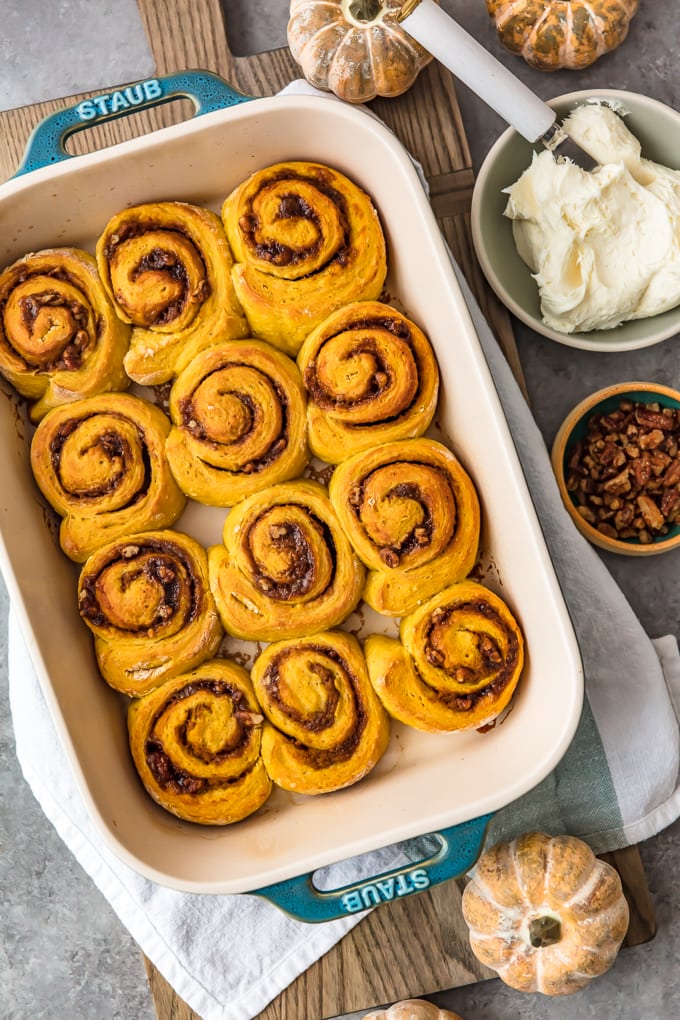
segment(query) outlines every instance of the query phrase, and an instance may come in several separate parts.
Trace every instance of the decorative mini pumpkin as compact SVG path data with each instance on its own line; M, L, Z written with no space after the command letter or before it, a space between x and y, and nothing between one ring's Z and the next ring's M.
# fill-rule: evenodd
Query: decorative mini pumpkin
M402 11L403 0L291 0L287 35L289 48L294 58L300 65L306 79L317 88L333 92L341 99L355 103L363 103L378 96L391 97L404 93L414 82L421 69L432 59L430 54L401 28L398 19Z
M493 969L504 982L516 990L554 995L575 993L612 966L628 927L629 911L618 873L608 864L598 859L584 842L572 836L551 836L532 831L508 843L497 843L483 854L463 894L462 906L473 952L482 963Z
M501 41L508 50L522 56L529 65L540 70L581 69L591 65L602 55L617 48L627 36L630 22L637 10L639 0L486 0L488 10L495 22Z
M415 999L399 1001L386 1010L378 1010L365 1015L363 1020L463 1020L459 1015L448 1010L441 1009L434 1004L425 1000Z

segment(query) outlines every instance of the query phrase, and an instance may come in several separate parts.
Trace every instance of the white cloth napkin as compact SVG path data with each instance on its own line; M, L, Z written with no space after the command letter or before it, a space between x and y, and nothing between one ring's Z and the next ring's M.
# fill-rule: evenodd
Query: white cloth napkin
M579 738L588 755L573 755L564 772L552 774L552 791L571 790L570 805L582 803L587 823L579 825L575 814L544 818L545 824L577 830L599 850L616 848L651 836L680 816L679 760L680 658L674 637L664 637L653 645L596 553L575 529L561 503L544 442L506 362L458 268L454 265L510 425L578 637L586 673L588 715ZM14 616L10 613L9 646L10 700L18 757L24 776L47 817L144 952L184 1000L205 1020L250 1020L360 920L362 915L311 926L294 921L256 896L201 896L175 892L142 878L115 857L101 841L85 810L52 723ZM529 813L517 812L516 819L538 821L548 800L554 810L555 797L521 798ZM593 775L614 793L614 804L592 804ZM395 859L386 851L374 855L375 873ZM504 809L501 830L512 828L513 808ZM599 766L593 771L593 743ZM578 775L585 761L590 775Z

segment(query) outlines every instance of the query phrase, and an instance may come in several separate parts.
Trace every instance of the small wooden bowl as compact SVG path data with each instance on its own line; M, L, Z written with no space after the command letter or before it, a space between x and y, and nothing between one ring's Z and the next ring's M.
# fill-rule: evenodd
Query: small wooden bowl
M656 555L680 547L680 525L673 525L666 535L653 539L651 543L643 543L635 538L615 539L605 535L585 520L577 510L578 504L567 489L566 479L568 471L568 465L576 443L585 436L588 421L595 412L609 413L617 409L621 400L626 399L647 404L657 402L663 407L680 408L680 392L660 384L643 382L627 382L608 386L592 394L577 404L567 416L558 430L551 451L552 464L564 504L578 529L591 543L609 552L632 556L645 556Z

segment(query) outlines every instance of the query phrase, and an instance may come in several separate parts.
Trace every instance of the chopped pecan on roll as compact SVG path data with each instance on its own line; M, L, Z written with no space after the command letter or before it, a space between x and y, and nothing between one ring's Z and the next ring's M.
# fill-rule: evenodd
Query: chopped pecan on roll
M281 162L256 171L229 194L222 207L222 218L235 260L233 279L236 295L245 312L253 334L295 356L308 333L333 310L352 301L379 298L386 277L387 259L383 230L372 200L358 185L336 170L318 162Z
M197 355L175 381L170 393L169 409L173 424L166 446L170 466L179 485L187 495L204 504L227 507L262 488L300 475L309 458L307 442L305 395L297 366L287 356L264 342L248 339L216 344Z
M246 670L227 659L217 658L171 680L130 704L128 712L129 741L134 764L147 791L160 806L184 820L209 825L228 825L253 814L269 797L272 786L263 764L260 750L263 719Z
M31 443L31 466L35 480L48 502L62 518L59 537L62 551L73 560L83 562L97 549L111 541L142 530L152 530L172 525L184 510L186 499L173 478L165 453L165 442L170 429L170 421L158 407L139 397L124 392L91 397L50 411L38 425Z
M173 379L197 353L214 342L247 335L247 324L234 293L231 277L233 260L220 218L210 210L184 202L170 201L139 205L123 210L110 219L97 242L96 255L100 275L121 319L133 326L129 352L125 358L125 369L130 378L143 385L154 385Z
M22 396L33 402L30 411L31 420L37 422L52 408L99 393L124 390L130 385L122 363L130 343L130 327L119 320L98 275L95 259L88 252L72 247L47 249L26 255L0 273L0 372Z
M228 633L241 638L266 641L303 636L334 627L344 620L359 603L366 573L340 526L324 486L302 478L272 486L238 503L227 516L223 531L223 544L209 549L209 579L223 624Z
M431 423L436 408L439 386L438 366L428 338L418 326L392 306L376 301L362 301L349 304L332 313L307 337L298 355L298 362L308 394L309 443L314 454L329 463L340 463L352 454L383 443L422 435Z
M288 790L308 795L322 794L351 785L366 776L375 766L387 747L389 739L389 718L371 686L360 644L352 635L339 631L328 631L307 638L275 642L267 647L254 663L251 676L257 698L267 719L262 733L262 755L267 771L274 783Z
M104 546L88 558L81 571L78 588L78 604L81 617L94 635L95 651L100 672L109 685L130 696L142 696L168 679L190 669L216 654L223 636L223 631L208 583L207 553L199 543L184 533L167 529L130 535Z
M505 601L483 585L469 579L446 588L401 621L399 640L373 634L367 638L364 647L371 682L389 714L416 729L432 732L449 732L483 727L497 718L508 705L520 679L524 660L524 640L519 625Z
M356 553L369 570L363 597L372 608L387 615L400 616L409 612L444 586L467 576L477 557L480 529L480 506L474 483L453 453L442 444L432 440L422 438L389 443L357 453L335 468L329 484L329 494L341 524Z

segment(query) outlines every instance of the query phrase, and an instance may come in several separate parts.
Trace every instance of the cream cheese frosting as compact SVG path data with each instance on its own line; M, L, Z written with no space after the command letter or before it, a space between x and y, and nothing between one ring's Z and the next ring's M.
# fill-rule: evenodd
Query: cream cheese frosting
M641 146L618 113L603 103L590 103L577 107L564 122L566 132L601 164L591 173L570 162L557 162L548 150L534 155L531 165L507 191L508 199L505 215L513 220L513 234L518 253L531 269L539 289L543 322L559 332L570 333L613 328L628 320L652 316L680 304L680 173L641 157Z

